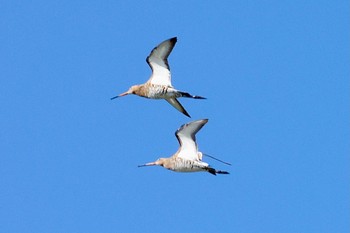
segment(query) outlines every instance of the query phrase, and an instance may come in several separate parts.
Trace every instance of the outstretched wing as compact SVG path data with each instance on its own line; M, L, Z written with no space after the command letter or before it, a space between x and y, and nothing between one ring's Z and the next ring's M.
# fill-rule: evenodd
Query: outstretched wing
M201 119L203 120L199 120L191 122L187 124L182 125L176 132L175 134L179 142L180 146L180 147L176 155L178 157L190 160L198 161L201 160L201 159L198 153L198 148L195 135L208 121L208 119Z
M185 115L189 117L191 116L188 113L181 104L176 98L168 98L170 99L166 99L169 103L179 111Z
M152 70L152 74L150 78L147 82L152 84L161 85L172 86L171 83L171 76L170 69L167 58L171 52L175 45L177 41L177 40L176 36L163 42L153 49L150 54L147 58L146 60Z

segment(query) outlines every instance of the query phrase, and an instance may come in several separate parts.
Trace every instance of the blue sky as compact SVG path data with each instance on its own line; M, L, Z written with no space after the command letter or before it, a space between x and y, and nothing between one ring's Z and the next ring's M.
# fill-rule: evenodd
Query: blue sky
M350 5L347 1L64 1L2 1L0 19L0 96L0 136L0 232L242 232L318 232L348 232L350 225L350 139L349 135L350 65ZM145 60L152 48L162 41L174 36L178 36L178 42L169 58L175 88L206 97L207 100L179 99L193 119L185 117L164 101L143 99L136 96L130 96L111 101L110 97L125 91L132 85L146 82L151 72ZM159 167L138 168L137 165L172 155L179 147L173 132L184 123L208 117L209 122L197 135L200 150L232 163L232 167L207 158L212 167L230 171L231 175L214 177L208 173L175 173Z

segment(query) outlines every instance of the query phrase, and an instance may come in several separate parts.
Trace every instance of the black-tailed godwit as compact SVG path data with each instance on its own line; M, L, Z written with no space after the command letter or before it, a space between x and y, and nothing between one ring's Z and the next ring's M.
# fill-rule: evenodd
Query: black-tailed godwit
M139 167L147 166L151 166L158 165L170 170L177 172L196 172L203 171L208 172L214 175L219 174L230 174L226 171L217 170L209 166L209 164L202 161L203 153L198 151L198 146L196 142L196 134L208 121L208 119L203 119L188 123L183 125L177 130L175 134L179 142L180 146L178 150L175 154L168 158L160 158L154 162L147 163L143 165L139 165ZM230 164L225 162L223 163ZM224 161L218 160L222 162Z
M167 58L176 44L177 40L176 36L163 42L153 49L149 55L146 60L152 70L151 76L147 82L143 84L139 85L135 85L129 88L129 90L119 95L110 99L113 99L131 94L134 94L143 97L153 99L164 99L170 103L174 107L185 115L189 117L191 116L188 113L176 98L184 97L198 99L206 99L200 96L192 95L186 92L180 91L174 88L171 83L171 74Z

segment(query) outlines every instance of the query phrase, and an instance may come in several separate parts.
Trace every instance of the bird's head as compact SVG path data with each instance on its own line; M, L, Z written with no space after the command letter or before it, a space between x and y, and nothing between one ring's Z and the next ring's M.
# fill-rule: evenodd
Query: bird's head
M168 167L166 166L167 164L167 159L165 158L160 158L156 160L156 161L148 163L141 165L137 166L140 167L149 166L153 166L157 165L159 166Z
M124 96L131 94L135 94L138 90L139 89L139 85L135 85L131 86L128 90L128 91L122 93L116 96L111 98L112 99L113 99Z

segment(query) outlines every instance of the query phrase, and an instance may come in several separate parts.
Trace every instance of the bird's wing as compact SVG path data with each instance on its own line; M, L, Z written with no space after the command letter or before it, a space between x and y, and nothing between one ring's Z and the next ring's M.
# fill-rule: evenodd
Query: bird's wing
M174 37L163 42L153 49L150 54L147 58L146 60L152 70L152 74L150 78L147 82L152 84L161 85L172 86L171 83L171 76L170 69L167 58L171 52L174 47L176 42L178 38Z
M199 120L191 122L187 124L182 125L176 132L175 134L179 142L180 146L180 147L176 155L178 157L190 160L198 161L202 160L201 159L198 152L198 148L195 135L208 121L208 119L201 119L203 120Z
M176 98L168 98L170 99L166 99L169 103L179 111L185 115L189 117L191 116L188 113L181 104Z

